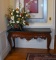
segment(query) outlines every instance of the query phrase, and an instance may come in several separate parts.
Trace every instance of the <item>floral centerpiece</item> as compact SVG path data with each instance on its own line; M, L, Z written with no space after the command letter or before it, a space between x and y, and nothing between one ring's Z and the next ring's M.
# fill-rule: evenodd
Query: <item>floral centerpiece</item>
M10 26L12 28L18 28L22 29L22 26L26 25L30 25L29 24L26 20L30 18L30 16L28 12L24 11L24 8L21 9L21 12L17 7L15 10L11 8L8 9L8 14L6 14L6 15L8 22L8 26Z

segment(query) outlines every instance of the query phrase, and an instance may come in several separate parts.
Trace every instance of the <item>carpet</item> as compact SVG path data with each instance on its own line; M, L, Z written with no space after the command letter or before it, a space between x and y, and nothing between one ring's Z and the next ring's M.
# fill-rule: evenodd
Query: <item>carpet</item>
M41 53L43 54L39 53L29 53L27 56L27 60L56 60L56 54L47 54Z

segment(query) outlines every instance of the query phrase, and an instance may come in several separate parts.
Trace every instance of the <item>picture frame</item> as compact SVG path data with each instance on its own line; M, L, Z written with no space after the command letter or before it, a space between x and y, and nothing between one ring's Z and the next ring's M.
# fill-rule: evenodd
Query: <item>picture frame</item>
M44 7L43 1L45 0L19 0L20 4L21 4L21 8L25 7L23 8L27 11L29 11L31 16L31 18L43 18L43 5ZM30 3L28 2L32 2L28 5L30 6L30 10L33 11L31 9L34 9L33 12L30 12L27 8L27 10L26 10L26 6L24 6L28 4L26 3ZM34 2L34 3L33 4L33 2ZM33 7L33 5L34 5L34 6ZM36 6L36 7L35 8L35 6ZM31 7L32 7L33 8L31 8Z
M47 3L48 5L48 0L38 0L38 6L39 10L37 11L40 13L30 13L31 17L28 21L32 23L37 22L42 23L43 21L43 23L47 22L47 15L48 11L48 7ZM22 10L20 9L24 7L24 0L16 0L16 8L20 8L19 9ZM40 1L41 1L41 2L40 3ZM21 6L22 7L20 7L20 6ZM41 7L40 8L40 6L41 6Z

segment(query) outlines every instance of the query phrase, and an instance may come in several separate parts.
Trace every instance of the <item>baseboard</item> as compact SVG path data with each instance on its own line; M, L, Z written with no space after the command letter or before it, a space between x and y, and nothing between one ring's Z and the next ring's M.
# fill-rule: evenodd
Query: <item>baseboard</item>
M9 46L7 47L3 50L1 55L2 55L3 60L4 60L4 59L8 54L10 50L10 47Z

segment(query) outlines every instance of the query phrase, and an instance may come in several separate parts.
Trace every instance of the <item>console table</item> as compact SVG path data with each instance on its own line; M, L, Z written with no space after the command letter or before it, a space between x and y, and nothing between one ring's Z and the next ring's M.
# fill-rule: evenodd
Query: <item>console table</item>
M10 44L11 50L12 48L12 44L11 37L13 39L14 45L14 49L15 47L15 38L20 37L22 40L24 38L29 41L30 40L33 38L35 39L39 38L46 39L47 37L47 49L49 53L50 48L49 48L51 41L51 37L50 32L51 34L51 29L49 28L25 28L21 31L17 29L9 29L8 32L8 40Z

